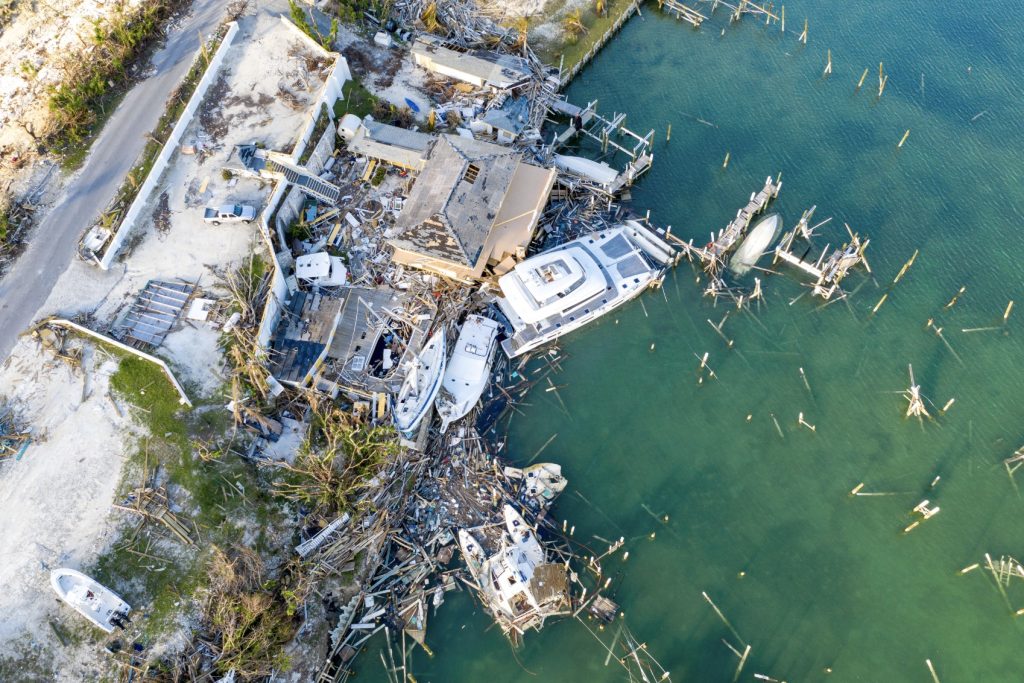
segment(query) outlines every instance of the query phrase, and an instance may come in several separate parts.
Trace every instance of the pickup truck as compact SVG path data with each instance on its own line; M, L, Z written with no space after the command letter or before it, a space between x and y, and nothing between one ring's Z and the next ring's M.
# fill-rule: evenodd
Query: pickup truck
M235 204L233 205L226 205L219 207L206 207L204 211L204 220L214 225L219 225L222 223L235 223L239 222L250 223L256 217L256 210L254 206Z

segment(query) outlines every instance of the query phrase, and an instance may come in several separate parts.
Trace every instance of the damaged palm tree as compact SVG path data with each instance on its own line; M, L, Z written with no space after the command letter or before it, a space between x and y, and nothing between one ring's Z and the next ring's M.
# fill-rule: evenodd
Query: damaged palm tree
M230 294L232 314L224 342L231 365L231 384L232 410L236 425L250 425L262 433L272 428L271 420L263 415L258 407L268 399L269 383L269 373L266 367L266 353L258 339L259 322L263 304L267 295L267 281L264 263L254 253L246 265L223 276L223 284Z
M930 415L927 411L922 397L920 391L920 386L916 384L913 372L912 365L908 365L911 385L904 393L904 397L909 401L906 417L916 416L920 420L924 418L932 419Z
M254 680L266 678L285 664L282 648L294 635L297 624L287 608L287 600L278 599L286 594L278 589L284 582L270 580L262 560L256 552L242 547L231 548L230 553L214 546L209 568L210 584L206 591L202 608L204 626L207 633L202 641L215 652L214 667L221 675L233 671L236 680Z
M310 409L313 417L309 435L300 449L294 464L280 463L286 474L274 483L274 493L289 500L302 503L327 516L351 510L358 505L361 494L371 487L377 475L400 450L394 430L390 427L368 425L351 413L339 409L330 402L310 394Z

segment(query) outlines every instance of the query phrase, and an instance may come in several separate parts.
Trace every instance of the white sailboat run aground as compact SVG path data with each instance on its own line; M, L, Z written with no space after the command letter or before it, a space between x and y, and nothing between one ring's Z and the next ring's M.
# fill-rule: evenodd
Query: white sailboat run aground
M131 609L130 605L112 591L93 579L75 570L66 568L59 568L51 571L50 584L62 600L95 625L108 633L113 632L114 628L123 626Z
M440 328L430 339L419 354L411 360L408 373L399 391L394 409L394 420L397 427L401 432L408 433L415 430L429 410L439 392L446 365L446 338L444 328Z

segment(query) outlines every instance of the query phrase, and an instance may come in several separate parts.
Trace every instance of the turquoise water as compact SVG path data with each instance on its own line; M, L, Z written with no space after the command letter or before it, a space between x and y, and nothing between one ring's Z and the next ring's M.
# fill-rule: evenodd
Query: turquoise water
M1000 462L1024 442L1020 394L1024 381L1020 247L1024 129L1020 122L1024 21L1008 0L970 4L909 0L899 3L787 3L787 34L748 19L730 28L723 13L698 32L659 14L653 4L631 21L568 90L572 101L599 99L602 111L627 111L634 130L657 129L655 166L633 190L634 204L698 244L727 222L767 175L783 171L784 188L775 206L789 226L813 203L819 220L834 216L818 246L844 238L843 221L870 238L871 277L855 272L846 283L852 299L825 307L806 296L795 274L766 278L766 301L752 312L732 313L724 329L736 346L729 351L704 320L720 320L727 308L703 298L686 263L657 291L567 339L560 383L569 418L551 393L536 392L510 424L512 453L525 461L557 432L542 458L561 462L571 483L554 513L576 525L577 539L627 537L630 560L606 565L622 573L614 590L632 630L678 681L732 681L737 661L720 640L732 636L700 595L707 590L752 650L741 681L760 673L785 681L932 681L923 660L931 658L942 681L1024 681L1024 630L984 571L956 574L985 554L1024 556L1024 507ZM549 627L515 654L465 594L455 594L431 622L428 640L437 657L414 656L413 670L418 681L624 681L583 627L569 620ZM950 412L925 425L904 418L908 362L924 392L939 407L955 396ZM921 254L874 318L869 313L915 248ZM907 535L911 509L925 497L942 510ZM719 379L697 384L697 355L707 351ZM362 661L361 678L386 680L375 651ZM1005 329L973 333L961 329L998 325L1011 298L1019 302ZM934 317L961 362L924 325ZM1024 607L1024 580L1008 592L1014 610ZM851 497L848 492L859 483L890 496ZM890 77L883 97L876 98L879 60ZM811 22L808 46L795 42L806 14ZM834 74L822 79L827 47L833 50ZM951 311L941 307L965 284L968 289ZM854 90L863 68L871 69L861 93ZM817 432L796 426L801 410ZM903 150L896 147L907 128L912 130ZM661 525L643 506L671 520Z

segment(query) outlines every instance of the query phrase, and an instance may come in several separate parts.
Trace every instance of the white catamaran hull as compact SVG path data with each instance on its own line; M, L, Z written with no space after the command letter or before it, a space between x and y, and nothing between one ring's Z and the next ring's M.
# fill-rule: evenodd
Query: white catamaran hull
M407 433L416 429L433 403L440 389L446 361L446 339L443 327L432 336L422 351L412 362L412 366L399 392L394 412L395 426L401 431Z
M119 621L125 620L131 608L121 597L93 579L73 569L60 568L51 571L50 582L52 587L62 600L95 625L108 633L112 632Z
M514 352L509 353L511 346L506 339L502 346L510 357L515 357L554 341L559 338L576 330L619 307L637 297L650 286L653 278L642 285L624 293L607 304L597 308L547 333L517 347Z

